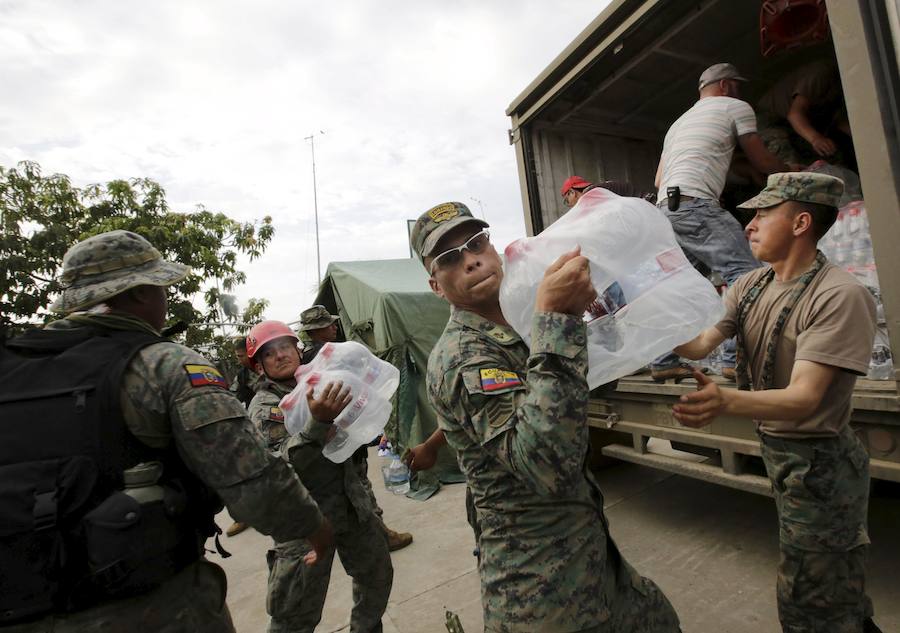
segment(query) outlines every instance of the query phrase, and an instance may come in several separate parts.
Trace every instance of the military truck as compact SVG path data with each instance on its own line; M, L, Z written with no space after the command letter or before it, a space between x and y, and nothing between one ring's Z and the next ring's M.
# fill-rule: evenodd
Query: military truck
M637 191L655 192L654 179L664 137L669 125L696 101L698 77L707 66L720 62L733 62L749 80L741 95L751 104L781 76L802 64L829 56L837 58L870 224L889 336L897 350L900 339L900 286L894 278L900 271L900 81L898 77L900 22L897 1L838 0L613 0L506 109L511 121L509 141L515 147L527 232L536 235L566 211L558 189L565 177L576 174L593 181L624 181ZM621 378L616 391L591 400L590 424L603 432L602 454L767 495L771 490L760 463L755 425L744 419L723 417L704 429L682 427L671 415L671 404L696 385L692 382L656 384L647 375ZM900 405L896 370L892 381L858 380L852 425L870 451L872 476L900 482Z

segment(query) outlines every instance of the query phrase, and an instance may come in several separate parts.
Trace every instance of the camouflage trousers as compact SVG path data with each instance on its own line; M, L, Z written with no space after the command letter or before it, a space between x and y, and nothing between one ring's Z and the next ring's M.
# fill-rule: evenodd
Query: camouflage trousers
M868 544L867 521L869 486L868 454L849 426L837 437L817 439L790 439L761 435L761 452L773 489L779 520L780 554L777 582L777 595L779 618L785 633L860 633L871 630L872 603L865 591L865 563Z
M320 620L328 588L335 551L348 575L353 578L353 601L349 633L381 633L381 619L386 608L392 585L393 570L384 533L374 520L360 522L352 516L340 524L334 523L335 548L313 566L306 566L301 559L309 550L309 544L304 540L277 543L267 554L269 573L266 607L270 617L269 633L312 633Z
M384 527L383 518L383 509L379 506L375 497L371 482L368 476L368 464L366 455L362 455L357 458L354 454L354 463L361 482L367 493L373 509L379 523Z
M191 565L153 591L134 597L112 601L75 613L52 616L26 623L0 627L2 633L132 633L136 631L152 631L156 633L234 633L235 631L225 600L227 584L223 570L215 564L202 560Z

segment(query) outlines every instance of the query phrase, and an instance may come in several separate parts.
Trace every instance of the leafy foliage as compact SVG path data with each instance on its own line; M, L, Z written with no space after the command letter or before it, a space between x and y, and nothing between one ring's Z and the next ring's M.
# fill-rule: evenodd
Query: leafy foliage
M193 273L182 282L169 288L170 316L190 324L185 342L189 346L217 347L216 338L225 338L206 325L221 321L220 296L245 282L245 274L236 268L238 256L242 254L253 260L262 254L273 237L274 228L268 215L259 222L238 222L221 213L209 211L201 205L192 213L180 213L169 210L164 189L151 179L115 180L82 188L74 187L67 176L58 174L44 177L37 163L23 161L14 168L0 168L0 326L13 326L37 319L51 320L47 309L59 287L55 279L60 271L63 255L74 242L108 230L123 229L142 234L168 259L190 265ZM263 300L252 300L244 315L259 320L268 302ZM202 307L198 309L191 300L202 291Z

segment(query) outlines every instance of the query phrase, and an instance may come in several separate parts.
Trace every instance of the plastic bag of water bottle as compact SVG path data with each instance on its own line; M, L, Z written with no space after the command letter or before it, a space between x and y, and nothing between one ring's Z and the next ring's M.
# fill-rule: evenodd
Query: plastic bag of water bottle
M329 383L341 381L345 387L350 387L351 402L334 421L336 435L323 447L323 455L335 463L343 463L359 447L368 443L382 432L391 412L390 399L399 384L399 371L392 365L376 357L364 346L356 342L326 343L311 363L299 367L295 373L297 385L293 391L281 400L280 407L284 413L286 430L296 436L312 418L306 398L307 389L312 385L314 397L318 397Z
M569 212L537 236L518 240L507 247L505 272L500 294L501 308L505 317L526 343L530 344L531 326L537 290L546 269L561 255L577 246L590 262L591 279L599 296L582 318L587 322L589 365L587 381L591 389L629 374L718 322L724 314L722 302L712 285L694 269L678 245L669 220L653 205L641 199L621 197L599 187L588 191Z

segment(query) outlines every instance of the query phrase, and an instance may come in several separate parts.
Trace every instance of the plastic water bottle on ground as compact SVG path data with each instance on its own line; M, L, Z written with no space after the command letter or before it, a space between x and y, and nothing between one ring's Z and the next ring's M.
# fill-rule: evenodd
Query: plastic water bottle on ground
M392 453L387 456L386 463L382 467L383 478L386 489L397 495L405 495L410 489L410 472L408 467L400 459L398 455Z

